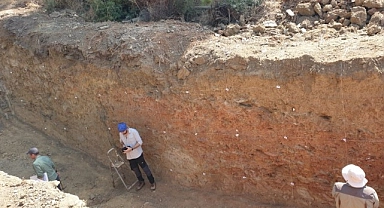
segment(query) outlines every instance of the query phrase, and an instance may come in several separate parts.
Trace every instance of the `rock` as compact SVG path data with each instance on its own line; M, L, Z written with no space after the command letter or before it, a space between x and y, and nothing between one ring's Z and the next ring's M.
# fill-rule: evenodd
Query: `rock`
M337 1L335 0L331 0L331 3L332 7L336 7L337 5Z
M372 8L368 10L367 13L372 16L372 15L378 11L376 8Z
M294 13L291 9L287 9L286 11L288 15L292 17L296 15Z
M307 40L313 40L314 38L313 34L311 33L305 33L304 35L304 39Z
M194 57L192 61L192 63L195 63L197 65L201 65L205 63L206 63L207 60L202 56L196 56L198 57Z
M308 23L308 21L312 24L314 23L312 22L318 21L320 20L319 16L315 15L313 16L298 16L295 23L298 25L306 24L307 21Z
M355 0L355 6L362 6L364 2L364 0Z
M382 28L380 26L376 25L373 25L369 26L367 30L367 34L371 36L376 34L380 32Z
M263 22L264 27L269 28L276 28L277 27L277 23L276 22L272 20L268 20L268 21Z
M366 0L363 2L363 6L369 8L384 8L384 0Z
M360 30L360 26L356 24L352 24L351 22L350 26L351 30L349 31L356 33L359 28Z
M190 75L190 72L187 68L183 67L178 71L177 76L177 78L180 80L182 80L186 78Z
M332 5L328 4L324 6L322 10L324 12L328 12L332 10L333 9Z
M109 28L109 25L101 25L103 26L99 26L98 29L99 30L104 30Z
M299 33L300 31L300 30L295 23L291 22L290 22L285 26L287 27L289 32L294 33Z
M255 26L253 26L252 30L256 33L264 33L266 29L265 28L263 25L259 24Z
M301 22L301 27L308 29L309 29L313 28L313 24L310 20L306 19Z
M228 25L226 29L224 31L224 36L232 36L239 33L240 31L240 26L236 24L231 24L233 25Z
M232 69L236 71L244 70L246 69L248 64L246 59L244 59L244 58L237 55L236 56L226 61L226 66L227 66Z
M321 4L324 5L331 3L330 2L330 0L321 0Z
M346 27L347 26L349 26L350 22L350 20L349 19L345 19L342 24L342 25Z
M331 11L328 13L333 13L331 14L338 16L336 17L346 18L350 18L351 14L351 13L345 10L341 9L335 9Z
M342 23L337 22L333 21L329 24L328 23L328 27L333 28L337 30L340 30L342 27L343 26Z
M284 14L280 13L277 13L275 17L277 18L275 19L283 19L284 18Z
M370 20L369 25L373 25L384 26L384 14L380 13L381 12L376 12L376 13L372 15Z
M328 23L332 21L333 20L335 20L339 17L335 14L330 12L325 14L324 15L324 19L326 23Z
M322 9L320 3L316 3L314 6L314 10L321 18L323 14L322 13Z
M355 24L361 26L359 27L363 27L366 23L367 17L366 9L363 7L357 6L359 7L353 7L351 10L351 17L350 19L352 24Z
M296 7L297 12L301 15L306 16L311 16L315 14L314 8L313 7L311 3L299 3Z
M245 24L245 20L244 15L240 15L239 22L240 26L244 26Z
M62 16L62 14L56 11L52 12L49 16L53 18L56 18Z

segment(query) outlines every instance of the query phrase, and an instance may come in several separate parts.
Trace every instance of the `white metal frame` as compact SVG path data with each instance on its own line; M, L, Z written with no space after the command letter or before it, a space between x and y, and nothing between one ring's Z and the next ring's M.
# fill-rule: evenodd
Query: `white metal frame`
M111 175L112 177L113 187L115 187L115 178L113 174L113 170L111 169L114 169L125 188L129 191L138 181L137 179L133 184L128 187L128 186L125 182L123 177L121 173L120 175L119 169L124 165L126 165L127 169L130 170L129 166L128 165L123 159L120 155L115 148L111 148L107 153L108 158L111 164L110 165ZM114 158L116 159L112 159L112 153L114 153Z

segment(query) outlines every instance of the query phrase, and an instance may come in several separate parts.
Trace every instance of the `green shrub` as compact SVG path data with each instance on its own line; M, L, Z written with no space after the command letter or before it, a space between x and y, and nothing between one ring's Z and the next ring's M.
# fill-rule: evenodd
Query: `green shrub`
M147 11L152 20L156 20L170 18L177 18L182 16L185 20L190 21L198 19L205 10L194 8L202 5L207 6L212 5L213 8L224 8L231 12L231 17L237 19L238 14L244 14L253 6L257 6L265 0L42 0L44 3L44 7L48 13L62 9L70 9L75 11L78 15L82 16L91 21L120 21L126 19L132 19L139 16L143 11Z
M191 0L176 0L174 1L175 7L173 8L169 8L174 11L174 15L184 16L185 20L187 20L187 21L198 15L198 14L195 8L194 7L200 3L199 1Z
M201 0L201 4L204 5L208 5L212 4L212 0Z
M236 11L240 13L245 12L246 9L252 6L258 6L264 1L262 0L224 0L221 2L228 5Z
M77 12L83 12L84 10L84 0L42 0L44 7L48 13L50 13L57 10L66 9L70 9Z
M89 4L91 12L91 19L95 21L117 21L123 18L124 17L124 13L123 13L121 4L116 3L112 0L90 0Z
M62 1L66 1L64 0L44 0L43 3L44 3L44 7L48 13L52 13L54 11L58 9L60 9L60 7L65 3Z

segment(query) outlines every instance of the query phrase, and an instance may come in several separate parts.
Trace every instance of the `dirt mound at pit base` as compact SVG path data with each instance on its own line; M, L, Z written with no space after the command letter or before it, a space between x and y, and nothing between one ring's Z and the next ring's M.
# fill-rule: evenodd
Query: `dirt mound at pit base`
M41 182L30 180L24 180L14 176L9 175L1 170L0 172L0 207L16 208L19 207L63 207L84 208L86 207L86 203L78 198L77 196L63 192L57 189L55 183L51 182Z

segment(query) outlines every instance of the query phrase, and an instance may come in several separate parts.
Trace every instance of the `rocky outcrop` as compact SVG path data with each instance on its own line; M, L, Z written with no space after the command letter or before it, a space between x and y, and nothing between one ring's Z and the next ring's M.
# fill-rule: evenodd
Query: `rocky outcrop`
M379 34L383 32L381 24L381 15L384 15L384 8L382 8L381 1L359 0L354 1L340 0L333 0L329 1L325 0L323 1L299 1L296 5L285 8L281 13L276 13L275 18L271 18L262 22L248 22L248 25L244 19L238 24L233 24L226 26L215 27L214 31L221 35L228 37L245 32L253 31L255 35L261 35L282 34L292 36L299 33L305 33L309 30L318 29L324 27L332 28L342 33L345 31L354 31L358 29L362 29L369 24L370 30L375 32L373 33L366 30L364 32L369 35ZM267 30L270 28L274 28L274 30ZM373 17L374 21L370 21ZM263 27L259 26L263 23Z
M356 27L360 29L369 24L372 17L374 17L375 27L374 31L378 33L382 32L380 28L382 27L376 19L381 17L378 15L384 14L383 5L384 4L382 0L358 0L352 1L343 0L339 1L333 0L331 1L325 0L317 2L309 2L305 1L303 4L299 2L295 8L297 15L295 23L300 25L302 17L306 17L311 18L316 17L320 18L320 23L331 24L330 27L335 27L339 28L341 23L341 27ZM292 31L296 31L291 29L290 29Z

